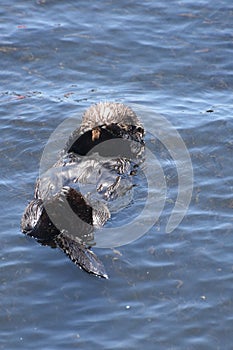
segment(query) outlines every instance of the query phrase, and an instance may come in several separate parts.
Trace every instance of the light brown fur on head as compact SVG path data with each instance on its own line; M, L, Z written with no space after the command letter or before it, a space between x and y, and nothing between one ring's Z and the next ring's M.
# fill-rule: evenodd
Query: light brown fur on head
M120 103L110 102L101 102L94 105L87 109L88 110L84 113L81 125L80 132L83 133L96 127L102 125L109 125L113 123L117 124L126 125L134 125L139 127L143 127L139 120L137 116L131 108L125 105Z

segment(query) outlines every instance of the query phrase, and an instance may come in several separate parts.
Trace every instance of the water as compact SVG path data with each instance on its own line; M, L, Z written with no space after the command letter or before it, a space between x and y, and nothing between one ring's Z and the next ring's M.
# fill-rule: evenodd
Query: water
M166 2L138 1L123 2L105 1L99 2L69 1L65 2L33 1L1 2L1 74L0 112L1 116L1 270L0 349L28 349L32 348L55 349L98 349L232 349L233 310L232 287L233 272L232 253L232 229L233 187L232 164L233 147L232 94L232 32L233 8L230 0L208 2L203 0ZM79 270L58 250L41 246L20 233L19 222L26 204L31 197L43 150L50 135L61 122L72 116L81 117L81 111L99 100L113 100L135 106L144 111L142 120L150 125L152 134L156 115L163 115L180 134L190 154L194 177L192 197L188 211L180 225L172 233L166 233L166 226L176 199L178 183L176 165L163 147L157 147L157 157L165 173L167 194L165 206L158 220L145 236L115 251L108 249L98 249L97 254L103 261L110 276L108 281L97 279Z

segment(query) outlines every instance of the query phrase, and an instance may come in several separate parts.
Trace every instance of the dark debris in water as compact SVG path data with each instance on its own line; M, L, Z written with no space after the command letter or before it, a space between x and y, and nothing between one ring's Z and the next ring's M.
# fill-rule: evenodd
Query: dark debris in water
M77 97L77 93L75 89L73 89L66 92L61 95L49 95L45 94L41 91L26 91L22 92L10 91L4 91L0 93L0 98L7 99L5 100L13 101L22 100L28 98L48 98L51 100L58 102L67 102L67 100L71 100L78 103L85 101L88 101L88 97L86 97L86 96L77 98L79 95ZM87 95L88 96L90 92L92 93L97 91L95 89L91 89L91 90L87 92ZM75 85L71 85L71 88L76 88L77 86ZM1 46L0 48L0 53L1 51Z
M54 96L48 96L42 92L38 91L28 91L20 93L19 92L11 91L5 91L0 93L0 97L6 98L11 101L11 100L15 100L15 101L24 99L29 98L49 98L58 102L67 102L68 99L72 100L75 102L79 103L84 101L88 101L88 98L86 97L81 98L77 98L77 93L74 91L69 91L65 93L61 96L57 96L53 95ZM96 90L92 89L91 91L92 93Z
M5 91L0 94L0 96L6 96L11 100L21 100L26 98L35 97L41 97L42 95L42 93L38 91L31 91L23 93L18 93L14 91Z

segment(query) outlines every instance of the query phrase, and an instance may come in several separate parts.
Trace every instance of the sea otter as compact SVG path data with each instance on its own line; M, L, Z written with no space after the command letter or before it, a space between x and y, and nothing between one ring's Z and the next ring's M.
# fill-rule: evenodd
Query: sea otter
M21 220L21 229L23 233L35 237L39 242L55 247L60 247L69 257L73 262L86 271L100 277L108 278L103 264L91 250L94 240L94 231L105 224L111 217L111 208L115 206L117 212L117 199L129 192L132 185L132 176L136 174L138 165L141 161L144 148L144 129L137 116L131 108L120 103L102 102L92 106L84 113L80 127L75 130L70 137L58 161L36 182L34 198L27 206Z

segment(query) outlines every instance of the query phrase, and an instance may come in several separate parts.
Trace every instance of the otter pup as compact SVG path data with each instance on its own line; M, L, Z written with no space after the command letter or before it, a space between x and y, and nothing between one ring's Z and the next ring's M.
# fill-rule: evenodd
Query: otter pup
M76 265L90 273L104 278L108 278L103 264L91 250L94 239L94 230L102 226L110 217L109 203L118 197L122 196L132 187L131 174L135 175L137 165L144 148L144 129L138 118L131 108L119 103L105 102L91 106L84 114L80 127L72 133L62 154L51 170L56 175L51 177L49 172L45 174L36 182L34 198L27 206L21 220L21 229L23 233L35 237L40 243L61 248ZM81 193L79 188L83 184L88 186L88 193ZM63 179L63 187L59 188L61 175Z

